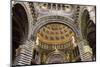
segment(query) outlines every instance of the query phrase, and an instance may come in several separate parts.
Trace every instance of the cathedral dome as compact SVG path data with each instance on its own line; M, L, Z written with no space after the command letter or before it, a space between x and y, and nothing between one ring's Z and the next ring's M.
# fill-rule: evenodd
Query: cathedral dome
M72 37L73 35L74 37L74 32L67 26L63 24L57 23L50 23L52 24L48 24L42 27L39 31L37 35L38 35L39 39L39 41L40 41L47 44L63 44L67 42L71 41Z

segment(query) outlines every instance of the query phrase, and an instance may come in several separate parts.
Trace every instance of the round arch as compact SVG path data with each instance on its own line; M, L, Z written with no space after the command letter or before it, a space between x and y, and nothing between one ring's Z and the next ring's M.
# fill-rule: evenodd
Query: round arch
M46 16L48 17L44 17L38 20L38 23L37 21L33 28L32 35L31 33L33 39L34 38L35 40L36 36L36 35L40 28L46 25L46 24L53 23L58 23L65 24L65 25L70 27L76 35L76 37L80 37L80 34L77 28L74 24L74 21L64 17L60 16Z
M12 10L12 49L13 47L12 52L12 60L14 60L16 52L16 50L19 46L19 45L23 44L23 43L28 37L28 28L29 30L28 19L27 14L24 8L21 4L17 3L13 5Z
M85 6L81 14L81 30L83 39L86 39L89 43L89 45L92 49L94 57L95 59L95 57L96 53L95 55L96 51L96 36L95 38L96 34L96 25L93 21L93 19L91 19L90 11L89 11Z
M46 63L62 63L66 62L65 58L65 54L63 52L59 51L54 51L48 54L48 59L47 57Z
M19 4L25 9L27 15L28 21L28 39L29 39L31 32L29 31L32 31L33 23L34 20L33 19L31 9L29 5L29 3L25 2L20 2L14 1L16 2L12 3L13 4L12 7L14 7L14 5Z

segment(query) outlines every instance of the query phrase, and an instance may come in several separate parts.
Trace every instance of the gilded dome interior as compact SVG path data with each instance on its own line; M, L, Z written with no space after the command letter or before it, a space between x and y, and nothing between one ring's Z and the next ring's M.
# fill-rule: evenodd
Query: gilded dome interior
M74 32L67 26L63 24L57 23L50 23L52 24L48 24L42 27L39 31L37 35L39 39L39 41L40 41L47 44L63 44L67 42L71 41L72 37L73 35L74 37Z

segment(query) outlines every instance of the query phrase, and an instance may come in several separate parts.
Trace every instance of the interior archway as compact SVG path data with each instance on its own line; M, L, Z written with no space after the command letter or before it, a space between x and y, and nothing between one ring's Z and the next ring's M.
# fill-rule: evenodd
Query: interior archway
M66 57L66 62L72 61L71 58L75 58L71 56L69 58L69 55L74 55L74 53L76 58L78 55L79 57L78 49L76 49L77 45L77 43L76 45L78 39L77 38L75 32L68 26L64 24L56 22L52 22L54 23L50 23L43 26L39 29L36 36L36 42L35 40L36 44L36 47L37 45L40 50L39 55L41 56L41 60L40 60L43 64L47 62L48 63L61 63L65 62L64 58ZM60 52L58 51L62 51L64 52L64 51L67 53L62 53L65 55L63 57L58 54L55 54L50 57L47 57L51 55L48 53L55 52ZM55 56L59 57L59 59L55 58L55 60L51 58L57 57ZM33 53L33 57L34 56L37 54ZM32 61L35 61L35 60L34 57ZM73 59L73 60L77 61L77 59ZM49 59L48 62L45 60ZM35 62L32 64L37 63Z
M47 64L58 63L64 63L65 61L64 57L62 55L58 54L54 54L50 56L49 55L47 62Z
M43 17L36 22L37 23L33 28L33 33L31 34L33 39L35 40L37 38L35 37L39 29L44 26L51 23L59 23L69 26L75 33L77 38L80 38L80 33L76 26L75 27L73 23L75 22L69 18L66 18L62 16L56 15L58 16L53 15L51 16L49 16Z
M93 52L93 60L95 60L96 56L95 57L96 53L96 24L92 21L94 20L90 19L90 15L88 10L86 8L83 12L81 19L81 29L83 37L83 39L85 39L89 42L89 46L92 48Z
M24 8L21 4L15 4L12 9L12 60L14 61L16 53L16 50L19 46L20 45L27 39L28 35L28 20L26 12Z

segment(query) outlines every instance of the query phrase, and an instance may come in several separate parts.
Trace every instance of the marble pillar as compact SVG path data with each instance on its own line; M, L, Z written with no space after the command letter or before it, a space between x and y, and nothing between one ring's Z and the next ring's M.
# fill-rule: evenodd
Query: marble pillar
M92 61L92 56L93 52L92 54L92 49L89 45L88 42L89 41L84 40L80 41L78 45L80 54L81 60L82 61Z
M16 50L16 57L14 65L30 65L32 59L33 49L34 42L30 40L27 40L23 45L19 45L21 46Z

